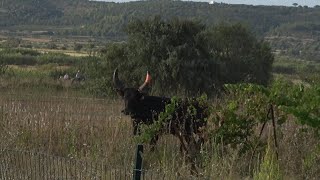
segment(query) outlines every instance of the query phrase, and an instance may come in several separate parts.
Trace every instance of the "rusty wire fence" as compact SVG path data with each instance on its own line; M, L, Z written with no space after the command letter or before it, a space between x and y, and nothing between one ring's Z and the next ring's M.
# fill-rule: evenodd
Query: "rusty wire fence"
M134 165L134 156L136 149L136 144L132 139L132 130L130 119L121 116L120 112L122 107L120 102L100 99L80 98L43 97L35 96L0 95L0 180L14 180L18 179L25 180L52 180L75 180L79 179L112 180L133 179ZM166 173L155 168L156 169L143 169L141 179L177 179L177 177L172 177ZM91 158L95 156L99 158Z
M75 159L50 155L36 152L4 149L0 151L0 180L15 180L17 179L26 180L71 180L122 180L133 179L134 166L130 166L114 167L110 166L108 162L104 161L86 161ZM154 180L163 179L175 179L178 177L172 177L168 176L164 173L150 170L142 170L141 179L149 180L156 179Z

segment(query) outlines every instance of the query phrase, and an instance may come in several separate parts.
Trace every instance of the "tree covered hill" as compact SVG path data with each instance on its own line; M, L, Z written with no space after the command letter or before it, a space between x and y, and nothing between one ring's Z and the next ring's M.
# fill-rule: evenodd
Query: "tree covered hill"
M303 26L312 24L314 29L306 28L301 28L299 33L305 31L307 35L313 32L320 33L320 8L296 7L264 6L237 5L219 4L210 4L202 2L190 2L163 0L157 1L143 1L124 3L119 3L97 2L85 0L4 0L1 5L0 10L0 27L5 27L17 25L40 25L63 26L70 26L74 28L59 32L64 34L79 35L108 36L123 36L123 28L132 18L143 18L155 15L160 15L165 18L180 17L178 18L197 20L209 25L223 22L224 23L242 22L246 24L251 28L259 35L265 35L278 29L277 33L281 33L282 26L288 27L288 24L299 23Z
M211 4L203 2L192 2L165 0L159 0L141 1L124 3L100 2L85 0L4 0L0 4L0 29L26 30L26 28L39 31L48 29L59 35L74 35L104 37L111 40L125 40L126 36L124 29L129 22L134 19L144 19L153 16L160 15L164 19L178 18L182 19L199 21L209 26L222 23L226 24L241 23L246 25L257 35L261 37L267 37L267 40L271 42L273 49L287 54L318 61L320 57L320 6L310 7L261 6L243 5L232 5L220 3Z

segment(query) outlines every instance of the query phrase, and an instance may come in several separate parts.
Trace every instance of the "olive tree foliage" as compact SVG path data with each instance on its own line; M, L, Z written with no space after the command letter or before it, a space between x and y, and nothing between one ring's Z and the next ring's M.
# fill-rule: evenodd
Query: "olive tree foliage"
M127 58L126 53L126 43L114 43L108 45L104 48L99 51L99 56L95 57L91 57L89 61L87 61L81 66L86 68L82 71L85 71L88 77L87 88L91 93L97 96L110 96L115 95L114 92L112 80L112 74L115 68L118 68L119 66L124 67L124 61L125 63ZM123 72L127 72L131 70L121 68Z
M112 88L112 83L111 79L113 70L118 67L120 79L124 81L128 86L137 87L144 81L146 71L150 71L152 78L152 93L159 95L193 95L205 93L209 95L215 95L225 83L250 82L265 85L269 82L270 72L273 59L270 48L263 41L259 41L243 26L239 24L226 26L227 25L219 25L212 28L208 28L203 24L197 21L174 19L164 20L156 16L145 20L136 19L130 22L126 28L128 38L127 42L110 44L100 52L103 59L98 65L91 66L102 70L94 70L94 73L99 81L105 82L103 88L108 88L107 92L111 92Z
M267 85L270 79L270 74L274 57L269 46L265 41L259 40L244 26L240 24L228 25L221 24L207 31L207 37L209 40L209 45L208 49L213 59L219 60L221 66L221 70L222 80L224 84L230 84L242 82L253 83L263 85Z
M166 93L164 94L172 93L193 94L206 92L210 94L210 91L214 91L219 79L219 75L220 71L217 62L212 59L206 48L207 41L203 33L206 28L202 23L185 20L173 19L165 21L158 16L145 21L139 20L134 21L128 25L127 32L129 37L128 46L128 64L131 65L130 69L137 70L141 77L141 72L145 72L148 70L152 73L153 79L153 89L157 94Z

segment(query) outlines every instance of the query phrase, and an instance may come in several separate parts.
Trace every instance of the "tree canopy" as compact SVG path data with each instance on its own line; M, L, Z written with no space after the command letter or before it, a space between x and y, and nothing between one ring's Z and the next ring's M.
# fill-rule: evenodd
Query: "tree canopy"
M137 19L129 23L126 29L128 37L128 42L122 43L110 44L102 53L106 59L103 63L109 72L107 76L111 78L112 71L117 67L120 72L120 77L125 81L128 86L138 87L143 81L144 75L148 69L151 73L153 80L152 88L153 93L161 95L176 94L193 95L201 93L212 95L221 89L223 84L227 83L248 82L267 85L273 60L273 56L269 47L266 43L258 39L244 26L240 24L228 25L219 25L209 28L201 22L188 20L175 19L165 20L157 16L144 20Z

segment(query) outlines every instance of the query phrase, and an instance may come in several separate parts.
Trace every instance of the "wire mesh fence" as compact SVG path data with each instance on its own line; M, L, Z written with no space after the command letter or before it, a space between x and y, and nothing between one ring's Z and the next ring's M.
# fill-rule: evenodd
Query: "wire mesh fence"
M108 164L108 162L102 160L96 161L85 161L72 158L62 157L45 154L37 152L2 149L0 152L0 179L5 180L21 179L22 180L60 180L123 180L132 179L134 170L133 166L131 167L113 167ZM163 179L171 179L164 174L156 171L150 171L142 170L142 174L141 179L149 180L156 179L154 180Z
M9 95L0 97L0 179L7 180L19 179L24 180L40 180L47 179L60 180L69 179L71 180L84 179L110 180L133 179L134 165L135 143L132 138L132 129L130 119L120 115L122 105L116 101L97 99L79 98L39 97ZM177 179L174 177L170 177L164 172L156 168L146 169L141 171L141 179Z
M132 177L130 173L129 169L123 168L120 169L116 168L110 168L107 163L103 161L97 162L83 161L75 159L68 158L55 156L34 152L11 150L1 150L1 179L68 179L72 180L79 179L111 179L129 179Z

